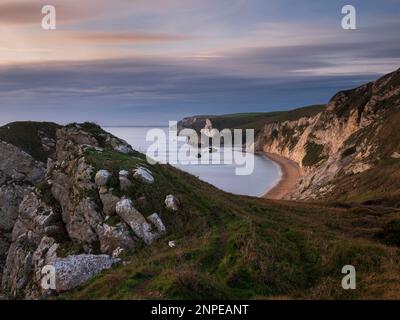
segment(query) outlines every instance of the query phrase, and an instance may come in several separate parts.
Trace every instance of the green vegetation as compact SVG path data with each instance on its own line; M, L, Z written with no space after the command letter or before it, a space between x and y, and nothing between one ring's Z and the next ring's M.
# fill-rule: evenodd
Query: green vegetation
M1 127L0 128L0 139L6 142L14 145L20 148L24 151L29 154L35 159L39 161L46 162L48 157L55 149L51 150L44 150L42 143L42 138L56 139L56 132L60 127L58 124L46 122L13 122Z
M390 245L400 246L400 220L392 220L384 226L383 230L377 233L377 237L387 244Z
M88 133L94 137L95 137L98 142L100 147L104 148L106 143L106 136L104 131L100 126L95 123L91 122L85 122L80 124L74 123L67 125L67 127L79 126L80 129Z
M386 295L400 296L400 256L397 248L387 246L375 236L391 221L398 219L399 213L365 209L363 213L347 204L331 206L314 203L288 202L272 202L261 199L227 194L192 176L169 166L159 165L151 166L146 164L155 176L156 184L135 183L125 194L133 199L135 204L144 215L158 212L167 227L167 234L152 246L139 248L129 259L129 263L106 272L90 281L85 287L70 293L66 297L74 299L206 299L305 298L344 299L382 297ZM121 169L131 169L138 165L145 165L145 157L139 153L131 156L109 151L103 152L88 151L86 157L96 168L108 169L114 173ZM341 268L347 264L355 265L358 272L358 290L349 292L341 289ZM175 213L167 211L162 203L168 193L178 197L183 208ZM167 243L173 239L176 243L176 248L170 248ZM108 221L112 224L118 221Z
M324 146L311 141L305 145L306 154L303 159L302 162L303 166L312 166L318 163L322 160L326 158L323 154L323 152Z

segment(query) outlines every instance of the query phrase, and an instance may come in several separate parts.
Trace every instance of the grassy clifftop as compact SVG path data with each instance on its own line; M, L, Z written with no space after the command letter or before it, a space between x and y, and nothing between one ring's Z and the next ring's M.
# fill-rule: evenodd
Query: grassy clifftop
M322 111L325 107L325 105L313 105L288 111L268 112L240 113L215 116L209 115L203 115L195 116L182 120L179 125L186 128L191 128L197 131L204 128L206 119L210 119L212 121L213 127L220 130L227 128L234 129L232 128L241 129L254 129L257 131L261 129L265 124L271 123L296 120L305 117L310 117Z
M296 202L274 202L256 198L237 196L223 192L188 174L168 166L160 165L150 166L146 164L144 156L139 154L125 155L112 151L101 153L91 151L85 157L97 168L105 168L112 171L132 168L139 164L147 165L155 176L155 183L151 185L136 184L126 195L132 198L140 211L147 214L158 212L166 225L168 233L152 246L140 248L128 259L128 264L109 271L93 279L84 287L71 293L66 297L76 299L185 299L324 298L400 298L400 258L396 231L400 218L400 213L384 209L357 207L340 204L326 205ZM355 266L357 271L357 291L346 291L341 288L342 267L349 264ZM167 211L162 204L166 194L174 194L181 201L181 209L174 213ZM171 249L168 245L168 241L175 241L176 247Z

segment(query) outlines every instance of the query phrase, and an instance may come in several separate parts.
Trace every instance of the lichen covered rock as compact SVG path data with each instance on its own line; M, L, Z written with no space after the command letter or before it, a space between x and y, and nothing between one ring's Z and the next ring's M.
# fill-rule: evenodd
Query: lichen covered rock
M180 205L179 201L175 196L171 195L167 195L165 201L165 205L168 210L174 211L178 211L179 209L179 205Z

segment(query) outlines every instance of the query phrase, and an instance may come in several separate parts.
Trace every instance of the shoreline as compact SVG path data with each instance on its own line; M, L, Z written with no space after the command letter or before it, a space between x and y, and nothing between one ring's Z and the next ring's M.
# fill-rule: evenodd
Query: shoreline
M279 155L266 152L261 152L261 154L268 158L279 166L281 173L281 177L278 183L263 195L260 197L262 198L274 200L281 200L296 188L298 182L301 176L301 171L299 165L295 162Z

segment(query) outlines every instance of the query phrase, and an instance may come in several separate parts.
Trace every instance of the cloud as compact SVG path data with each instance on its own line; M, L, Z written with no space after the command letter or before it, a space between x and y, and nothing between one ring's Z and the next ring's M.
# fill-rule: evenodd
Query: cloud
M16 26L31 25L37 24L39 26L44 15L41 13L42 7L47 3L39 3L36 1L16 1L12 2L4 2L0 4L0 20L3 25L12 25ZM90 17L94 18L101 11L101 7L90 7L82 3L82 4L70 2L67 5L59 0L54 0L50 3L56 7L57 11L57 21L61 23L79 21Z
M159 33L135 32L79 32L70 34L71 37L77 39L87 42L90 42L98 44L109 44L144 43L168 42L188 40L192 38L191 37L180 35L175 35Z

